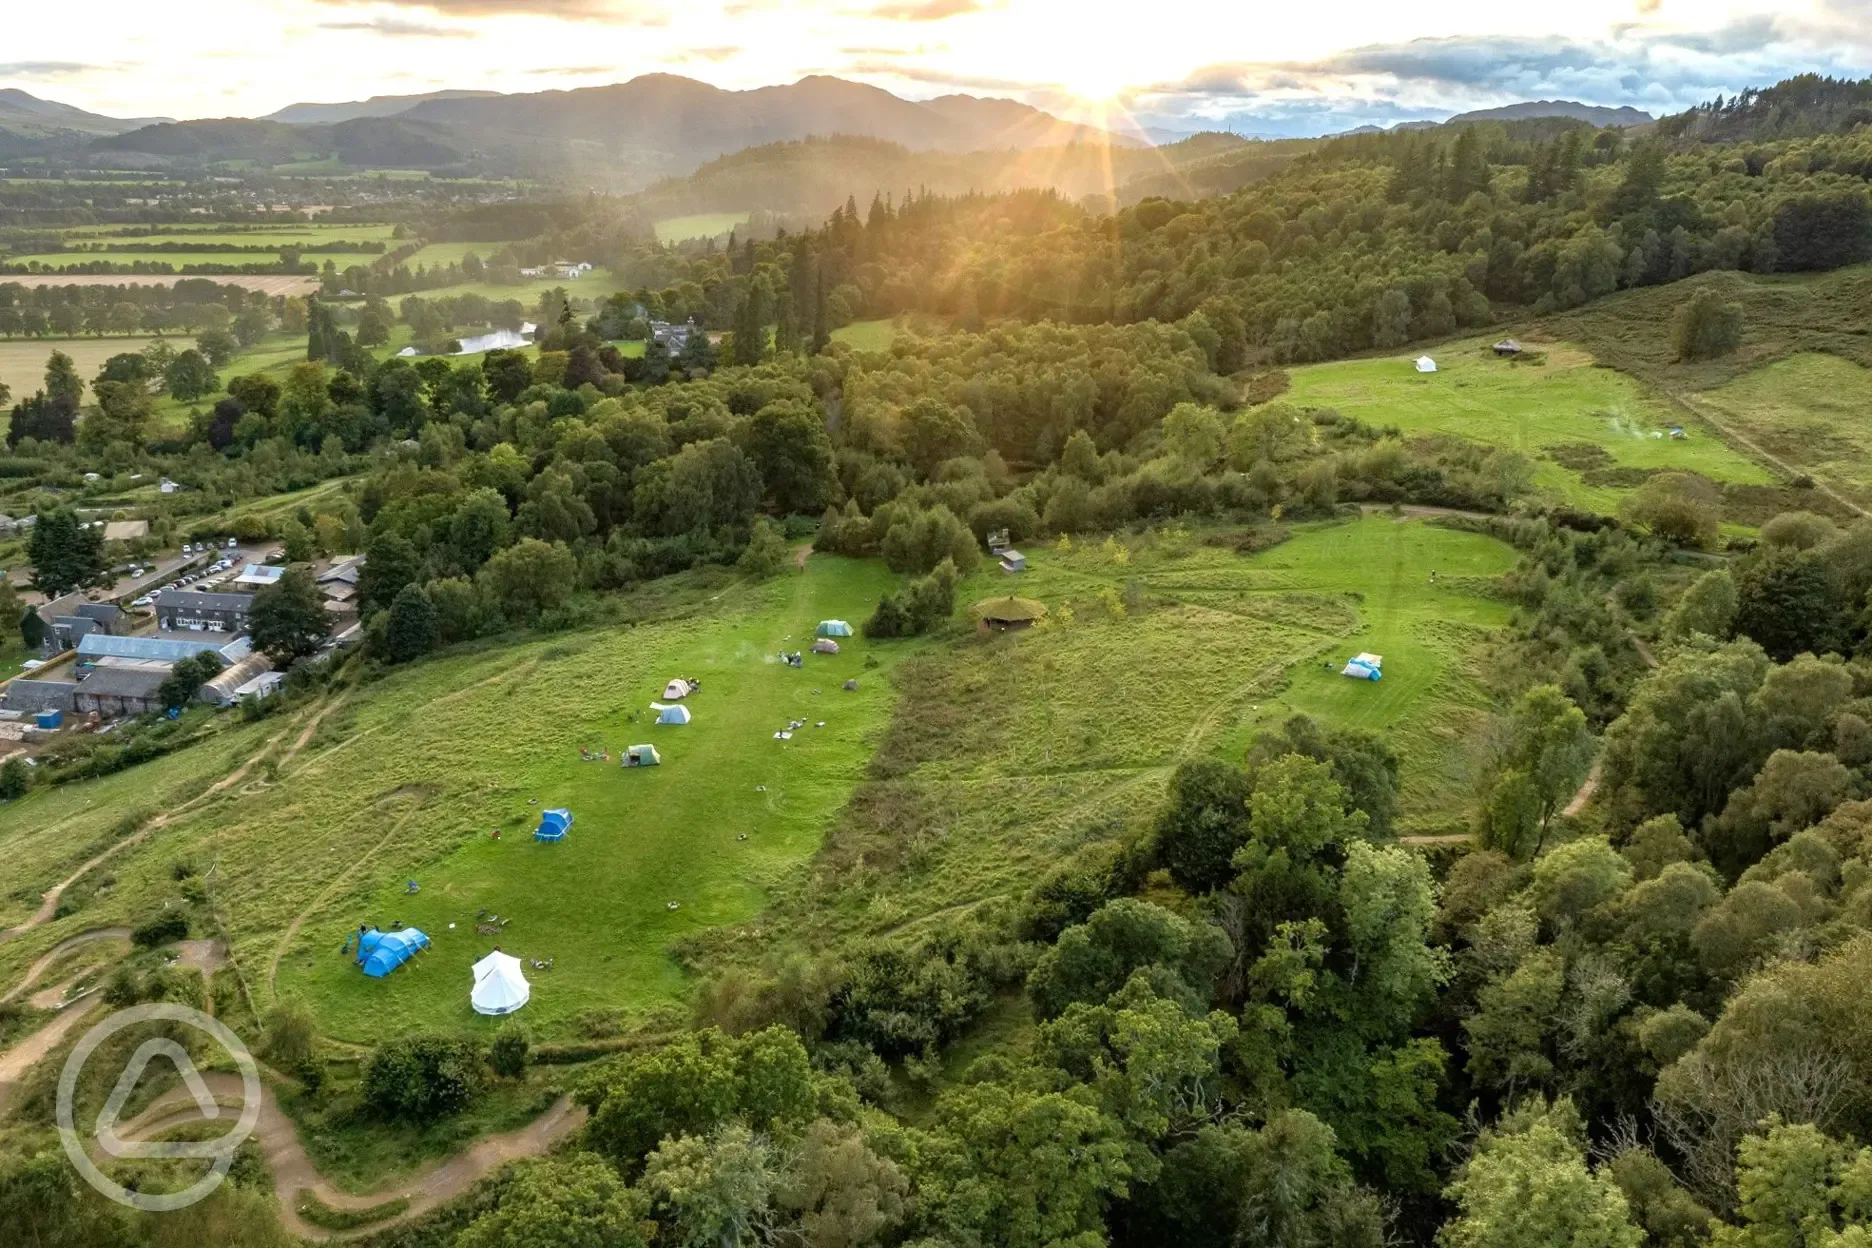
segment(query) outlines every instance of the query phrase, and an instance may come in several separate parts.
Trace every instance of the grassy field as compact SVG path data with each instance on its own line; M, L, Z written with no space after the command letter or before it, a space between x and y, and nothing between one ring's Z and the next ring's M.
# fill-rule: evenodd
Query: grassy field
M17 402L42 388L46 361L54 351L61 351L72 358L78 373L88 384L108 358L121 353L138 352L157 339L150 337L125 338L35 339L0 340L0 382L10 387ZM193 343L192 337L174 336L169 339L179 350Z
M749 212L734 213L707 213L665 219L657 222L654 228L659 242L668 243L725 235L748 222Z
M126 233L127 227L87 226L62 231L61 238L73 242L113 242L146 244L177 243L258 246L315 245L330 242L383 242L388 249L394 242L394 225L385 223L365 224L304 223L244 227L221 224L198 228L177 227L153 234L131 236ZM104 258L117 253L94 253Z
M995 896L1018 894L1075 847L1149 820L1174 765L1202 753L1237 759L1253 733L1295 710L1387 730L1404 754L1407 825L1433 825L1463 801L1456 764L1485 703L1469 672L1484 631L1507 617L1487 582L1513 561L1507 546L1470 534L1379 516L1305 529L1261 555L1237 554L1231 534L1147 533L1118 547L1036 548L1019 590L1050 605L1051 623L1022 635L883 643L858 639L796 671L770 659L778 648L805 649L817 618L862 619L893 578L877 563L816 556L805 570L756 587L720 571L658 583L619 605L639 622L430 661L354 691L314 726L309 711L228 729L209 743L104 780L45 791L0 807L0 853L10 865L0 924L20 921L42 891L117 839L250 761L241 782L91 872L72 892L76 913L0 946L0 984L64 936L112 923L141 921L178 895L176 863L189 862L212 892L241 972L263 1009L276 993L306 998L330 1035L357 1041L411 1027L487 1028L467 1007L468 966L492 945L555 965L535 972L527 1022L539 1039L579 1035L595 1014L639 1020L684 1003L693 982L676 953L702 968L909 926ZM338 947L365 922L419 924L436 942L415 964L380 982L363 978ZM647 707L676 673L703 677L689 726L651 727ZM1318 667L1362 648L1386 654L1386 681L1350 682ZM530 839L541 808L558 805L576 812L571 837L555 846ZM618 750L648 740L665 753L660 769L623 770ZM1006 591L998 569L967 580L965 602ZM510 921L497 936L475 933L482 911ZM580 748L610 750L611 763L581 761ZM796 718L807 722L788 742L772 736Z
M1599 366L1587 352L1564 344L1543 344L1544 365L1496 360L1483 338L1449 343L1434 351L1438 372L1415 373L1411 357L1353 360L1290 369L1291 388L1282 399L1306 408L1331 407L1375 426L1397 426L1405 435L1449 434L1522 452L1537 464L1534 483L1579 507L1610 513L1631 486L1619 478L1662 469L1698 472L1718 481L1744 485L1774 485L1776 477L1625 375ZM1597 480L1560 462L1594 446L1608 456ZM1689 438L1672 441L1665 433L1675 423L1685 424Z
M846 344L859 351L887 351L897 336L898 328L893 321L885 319L855 322L832 331L831 336L832 341Z
M1872 500L1872 369L1829 354L1800 354L1770 363L1695 397L1725 422L1773 455L1827 483L1864 506Z

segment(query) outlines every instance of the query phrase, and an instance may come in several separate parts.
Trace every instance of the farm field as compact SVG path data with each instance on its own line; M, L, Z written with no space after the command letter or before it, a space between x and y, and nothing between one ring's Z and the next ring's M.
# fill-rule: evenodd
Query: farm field
M0 339L0 383L10 387L16 402L42 389L46 361L54 351L61 351L72 358L79 375L88 385L106 360L117 354L140 351L157 339L150 336L120 338L40 339ZM193 338L174 334L168 340L181 349L192 344Z
M1601 448L1613 469L1690 471L1736 485L1773 485L1777 477L1660 400L1627 375L1596 366L1589 353L1563 344L1539 344L1547 360L1541 365L1504 362L1488 352L1489 339L1451 342L1432 352L1439 371L1417 374L1409 357L1352 360L1290 369L1291 388L1281 399L1304 408L1331 407L1374 426L1396 426L1405 434L1451 434L1521 452L1535 463L1534 484L1581 508L1612 513L1630 486L1594 483L1554 459L1554 448ZM1685 422L1689 438L1677 441L1664 436L1671 424Z
M276 263L278 258L275 253L259 252L72 251L8 256L8 264L36 263L61 267L105 261L124 265L142 263L171 265L179 271L188 266L220 266L230 268L243 265ZM350 252L346 253L314 253L304 259L321 267L328 261L341 270L354 265L367 266L381 258L379 253ZM186 273L181 276L214 276L207 273Z
M608 269L600 268L579 279L531 279L515 285L487 283L467 283L417 292L418 296L426 300L457 297L471 292L493 301L518 300L531 311L541 295L556 288L564 289L571 298L595 303L626 287ZM484 244L483 257L493 248Z
M659 242L670 243L724 235L748 222L750 213L717 212L669 218L656 222L654 228Z
M205 276L222 285L233 285L271 295L299 295L318 290L319 278L307 275L245 274L183 275L177 274L0 274L0 285L16 283L29 287L104 285L169 286L188 276Z
M1718 418L1777 458L1808 472L1863 505L1872 504L1872 413L1866 402L1872 394L1872 369L1830 354L1807 353L1770 363L1694 397L1711 409Z
M816 556L803 572L754 587L722 572L659 583L625 604L641 622L434 660L354 691L316 722L311 712L230 728L209 743L101 781L42 791L0 809L0 846L13 870L0 922L19 922L44 890L137 824L123 813L164 811L253 759L238 785L95 869L73 890L78 912L0 945L0 983L69 934L147 917L175 894L178 861L204 874L259 1005L288 994L310 1002L328 1034L353 1041L417 1026L469 1029L466 968L492 945L555 965L535 972L528 1022L538 1039L573 1035L588 1011L641 1019L683 1004L693 983L675 953L704 968L901 927L992 897L1018 894L1074 848L1148 819L1175 764L1204 753L1237 758L1253 732L1300 708L1329 721L1389 729L1404 751L1407 823L1433 818L1451 803L1450 761L1484 705L1466 670L1475 645L1509 610L1487 587L1514 556L1492 538L1376 516L1300 530L1286 543L1252 557L1175 531L1131 539L1121 563L1107 547L1034 551L1019 590L1049 604L1054 621L1028 634L947 642L852 642L796 671L770 660L778 648L805 649L816 618L862 619L894 577L875 562ZM414 965L380 982L363 978L338 948L359 921L421 925L436 942ZM689 726L651 727L647 707L676 673L703 677ZM1385 652L1389 677L1379 685L1327 676L1316 666L1359 648ZM571 807L572 835L556 846L530 839L542 807ZM663 767L640 771L618 767L620 748L647 740L664 751ZM964 601L1006 591L996 569L968 578ZM483 911L510 921L497 936L474 931ZM1135 609L1111 610L1132 580L1142 587ZM772 737L793 718L808 722L789 742ZM610 763L580 761L580 748L610 750Z
M147 235L126 235L123 227L95 226L73 228L62 232L61 238L74 242L231 244L245 246L275 246L320 244L330 242L384 242L387 248L393 241L395 225L384 223L358 224L333 224L305 222L299 224L243 227L224 224L194 229L178 227Z

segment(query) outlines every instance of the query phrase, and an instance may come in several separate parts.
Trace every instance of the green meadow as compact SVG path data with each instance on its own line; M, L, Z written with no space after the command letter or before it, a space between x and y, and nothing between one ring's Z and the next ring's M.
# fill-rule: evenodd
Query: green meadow
M1175 765L1202 754L1237 759L1254 734L1295 711L1387 731L1404 756L1405 830L1443 828L1461 803L1461 746L1487 709L1471 670L1488 631L1509 614L1490 586L1514 555L1498 541L1424 522L1376 516L1304 528L1261 554L1237 553L1238 531L1155 530L1116 541L1030 549L1030 571L1015 582L990 564L959 589L964 605L1015 589L1048 605L1048 623L1027 633L981 636L960 622L951 637L880 643L855 638L797 670L772 660L777 650L807 650L818 618L864 619L895 578L875 562L824 556L763 585L721 571L670 578L620 600L614 626L438 657L286 716L226 728L202 745L103 780L40 791L0 808L0 848L11 868L0 922L19 922L44 890L153 815L173 809L248 762L247 773L86 875L70 893L76 912L0 946L0 983L69 934L144 919L178 896L177 863L189 863L207 888L258 1006L288 994L309 1002L329 1035L358 1042L411 1027L487 1028L468 1008L469 966L492 946L554 965L535 971L527 1021L540 1039L581 1035L595 1017L643 1021L684 1005L697 972L914 926L996 897L1018 896L1074 849L1147 824ZM365 979L339 949L362 922L422 926L434 947L386 980ZM687 726L653 726L649 705L676 674L702 677ZM1336 676L1345 657L1362 649L1385 654L1386 680L1375 684ZM557 805L575 812L572 834L560 845L530 839L541 810ZM623 769L619 751L648 741L664 754L661 768ZM483 914L507 921L497 934L477 932Z
M1656 470L1690 471L1736 485L1773 485L1777 477L1622 373L1598 366L1587 352L1562 344L1541 344L1530 348L1545 355L1545 363L1505 361L1492 356L1487 338L1448 343L1430 352L1439 367L1435 373L1416 373L1412 356L1350 360L1292 369L1285 401L1307 408L1330 407L1377 427L1396 426L1405 436L1447 434L1518 451L1535 462L1534 484L1581 508L1612 513L1631 486L1618 478ZM1562 463L1589 446L1604 451L1611 474L1578 471ZM1684 423L1687 439L1668 438L1670 425Z
M726 212L708 213L669 218L656 222L654 228L658 241L666 244L702 238L719 237L748 223L750 214L744 211L738 213Z
M833 342L845 344L858 351L888 351L898 334L898 327L892 320L881 319L856 322L833 330L830 336Z
M143 263L171 265L178 274L189 276L214 276L210 273L187 274L183 271L190 266L213 266L226 269L236 269L244 265L261 265L277 263L278 256L268 252L67 251L8 256L7 263L22 264L35 262L57 268L101 262L123 265ZM302 258L322 268L328 260L340 270L353 266L368 266L382 257L380 253L343 252L339 253L312 253Z

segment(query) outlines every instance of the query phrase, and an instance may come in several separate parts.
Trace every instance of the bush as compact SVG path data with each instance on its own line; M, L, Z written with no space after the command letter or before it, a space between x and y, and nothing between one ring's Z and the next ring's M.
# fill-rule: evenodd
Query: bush
M955 583L958 577L954 563L945 558L932 573L881 599L878 608L863 626L864 635L871 638L886 638L918 635L953 615Z
M1740 346L1743 333L1743 309L1739 303L1725 301L1712 289L1706 287L1699 290L1677 310L1673 326L1673 344L1679 360L1690 361L1714 358L1734 351Z
M525 1030L516 1023L510 1022L499 1031L490 1049L489 1064L496 1073L504 1077L517 1078L523 1073L527 1062L529 1038Z
M428 1123L466 1108L483 1089L484 1075L479 1053L472 1041L429 1035L418 1035L380 1044L366 1065L362 1086L365 1103L379 1116Z
M151 948L169 944L186 938L190 932L188 918L180 912L170 911L134 929L131 938L134 944L142 947Z

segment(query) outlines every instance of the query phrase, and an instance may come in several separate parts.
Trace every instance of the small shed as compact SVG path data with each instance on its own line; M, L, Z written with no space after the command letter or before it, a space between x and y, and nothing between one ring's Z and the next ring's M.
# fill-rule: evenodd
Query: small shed
M534 840L555 843L564 840L574 819L572 813L567 808L554 808L543 812L541 822L534 834Z
M383 932L372 927L359 935L356 962L368 977L383 978L430 944L430 939L420 929L406 928L396 932Z
M1496 356L1505 358L1518 356L1522 353L1524 348L1516 339L1508 338L1494 344L1492 348L1493 352Z
M818 638L811 647L813 653L820 654L838 654L840 650L839 643L829 638Z
M686 707L679 705L658 706L653 703L653 708L659 711L656 723L668 725L685 725L691 722L692 715Z
M817 627L816 636L834 638L854 636L854 632L851 625L847 621L836 619L827 619L820 622Z
M660 754L652 744L628 746L621 761L621 765L625 767L656 766L661 764Z
M512 1013L526 1004L530 997L530 986L522 971L520 960L496 948L472 966L471 1006L477 1014L496 1016Z
M694 689L687 680L680 678L675 678L668 683L663 693L664 699L677 700L687 697Z
M1434 373L1438 371L1438 367L1434 359L1426 355L1418 357L1415 362L1415 370L1419 373Z
M1016 549L1008 548L1000 552L1000 566L1003 571L1010 574L1024 572L1027 566L1026 557Z

